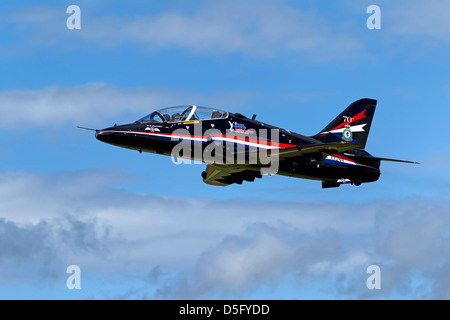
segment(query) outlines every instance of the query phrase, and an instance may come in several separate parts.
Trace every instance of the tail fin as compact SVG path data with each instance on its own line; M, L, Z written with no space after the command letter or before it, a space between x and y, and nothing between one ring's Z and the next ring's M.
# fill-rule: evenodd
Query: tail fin
M312 137L313 138L322 142L328 143L339 142L348 142L355 143L362 146L364 148L367 140L377 101L372 99L365 98L354 102L349 106L319 133Z

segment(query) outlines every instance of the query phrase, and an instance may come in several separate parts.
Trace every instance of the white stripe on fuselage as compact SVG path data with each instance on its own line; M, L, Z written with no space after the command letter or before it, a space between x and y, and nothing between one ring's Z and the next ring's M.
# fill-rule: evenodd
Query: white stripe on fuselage
M164 138L187 140L203 142L207 142L207 138L193 137L191 136L179 135L167 133L154 133L150 132L128 131L109 131L112 132L122 133L129 134L127 133L133 134L148 135L158 137L166 137ZM266 149L279 149L280 147L246 141L238 139L231 138L218 136L211 136L212 141L221 141L240 144L245 145L250 147L254 147Z
M329 160L345 164L349 164L350 165L363 167L374 168L371 166L358 163L350 159L341 157L334 155L330 155L326 157L325 156L325 160Z

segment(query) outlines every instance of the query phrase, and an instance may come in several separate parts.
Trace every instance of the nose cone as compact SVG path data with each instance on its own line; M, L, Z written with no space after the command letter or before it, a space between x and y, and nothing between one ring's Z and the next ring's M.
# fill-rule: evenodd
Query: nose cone
M134 134L130 125L122 125L118 126L115 126L96 131L95 137L100 141L110 144L122 147L132 148L134 146L136 138L135 137L136 135Z
M98 140L107 143L115 143L119 140L124 136L124 132L120 131L113 127L109 127L111 128L108 128L96 131L95 136Z
M96 131L95 135L96 136L94 137L103 142L107 142L109 136L111 135L109 131L108 133L109 130L105 129L104 130L100 130Z

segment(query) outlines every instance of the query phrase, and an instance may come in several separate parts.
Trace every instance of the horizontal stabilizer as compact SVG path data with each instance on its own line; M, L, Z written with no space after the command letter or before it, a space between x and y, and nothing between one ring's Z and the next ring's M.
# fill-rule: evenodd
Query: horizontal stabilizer
M420 164L419 162L405 160L393 159L387 158L373 157L376 159L384 161L398 162L405 163Z
M350 156L354 159L362 159L360 160L368 159L382 161L398 162L403 163L419 164L421 163L413 161L396 159L380 157L375 157L367 153L364 153L358 152L358 154L343 154L346 155Z
M362 147L362 145L351 143L346 143L338 142L336 143L330 143L314 144L302 146L298 146L297 149L303 154L313 153L320 152L326 155L331 154L337 153L358 148Z

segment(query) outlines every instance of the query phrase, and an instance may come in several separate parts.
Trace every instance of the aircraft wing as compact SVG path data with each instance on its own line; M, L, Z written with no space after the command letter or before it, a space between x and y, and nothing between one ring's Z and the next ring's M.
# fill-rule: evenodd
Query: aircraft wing
M253 181L257 178L262 178L261 169L262 165L243 165L221 164L212 163L207 165L206 170L202 172L203 181L208 184L219 186L226 186L235 183L240 184L244 181ZM291 157L305 156L318 157L325 157L331 154L342 152L344 151L361 147L361 145L352 143L323 143L321 144L314 144L303 146L277 149L278 155L277 161L282 161ZM274 161L275 152L269 152L269 156L273 159L270 161ZM250 156L257 157L257 153L250 153Z
M220 186L226 186L235 183L242 184L243 181L254 181L255 178L261 178L260 168L258 167L235 165L208 164L205 171L202 172L203 181L208 184Z
M362 147L362 144L348 143L343 143L339 142L337 143L324 143L301 146L280 149L278 150L279 154L280 160L285 159L291 157L304 156L319 157L325 157L331 154L339 153L345 151Z

